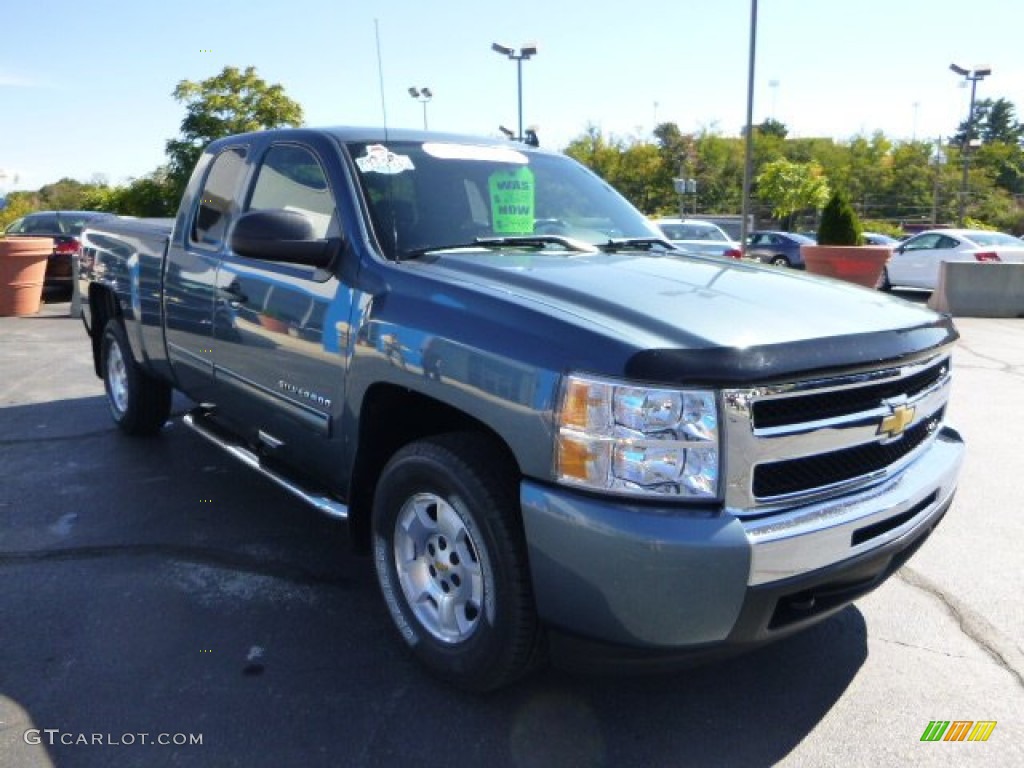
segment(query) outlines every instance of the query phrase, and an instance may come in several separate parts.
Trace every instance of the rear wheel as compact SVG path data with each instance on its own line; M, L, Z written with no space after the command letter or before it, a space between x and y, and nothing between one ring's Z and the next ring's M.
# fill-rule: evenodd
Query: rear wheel
M125 433L138 436L156 434L170 415L172 390L169 385L147 374L134 360L124 327L118 319L111 319L105 326L101 343L101 358L103 378L108 405L113 419Z
M790 262L786 257L781 255L774 256L771 261L771 264L778 267L790 267Z
M540 631L534 607L524 540L518 516L517 483L506 457L485 437L459 433L422 440L404 447L389 461L380 478L373 506L373 547L377 577L393 622L415 655L436 674L455 685L472 690L489 690L506 684L525 674L538 656Z

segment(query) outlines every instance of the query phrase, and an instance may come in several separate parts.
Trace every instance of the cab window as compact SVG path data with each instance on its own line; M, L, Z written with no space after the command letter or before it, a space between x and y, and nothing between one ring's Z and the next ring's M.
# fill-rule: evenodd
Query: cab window
M191 231L191 242L216 249L222 245L230 220L231 210L236 193L244 173L245 150L241 148L232 148L222 152L214 159L202 189Z
M339 235L334 199L325 174L315 155L306 147L288 144L279 144L271 147L264 157L246 210L282 209L301 213L311 222L315 239Z

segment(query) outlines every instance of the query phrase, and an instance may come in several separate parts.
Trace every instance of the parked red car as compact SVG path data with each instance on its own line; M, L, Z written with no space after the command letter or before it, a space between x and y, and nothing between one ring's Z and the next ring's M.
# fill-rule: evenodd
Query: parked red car
M87 224L102 218L112 218L114 214L92 211L41 211L29 214L12 222L4 231L5 235L49 237L54 239L54 249L48 261L44 284L44 288L59 288L70 290L72 285L72 258L80 252L79 236Z

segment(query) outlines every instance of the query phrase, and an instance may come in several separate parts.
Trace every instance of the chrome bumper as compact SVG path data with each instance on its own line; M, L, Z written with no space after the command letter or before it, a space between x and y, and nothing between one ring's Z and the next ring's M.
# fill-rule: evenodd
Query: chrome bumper
M748 586L756 586L796 576L836 564L902 538L923 527L931 526L944 509L955 491L964 451L963 441L955 430L945 426L924 453L896 476L861 492L771 515L762 519L742 521L743 527L750 542L752 554Z

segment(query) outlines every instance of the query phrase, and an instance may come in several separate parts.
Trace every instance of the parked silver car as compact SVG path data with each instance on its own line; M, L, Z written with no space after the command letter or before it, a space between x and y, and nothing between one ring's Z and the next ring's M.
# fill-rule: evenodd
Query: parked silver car
M738 259L743 255L739 243L731 239L720 227L713 223L696 219L664 218L653 222L677 248L692 253Z

